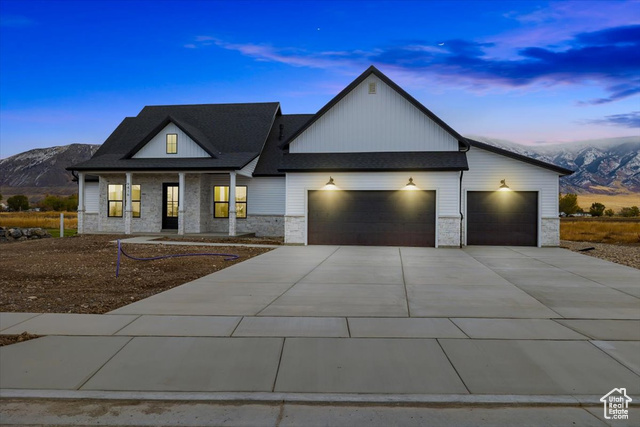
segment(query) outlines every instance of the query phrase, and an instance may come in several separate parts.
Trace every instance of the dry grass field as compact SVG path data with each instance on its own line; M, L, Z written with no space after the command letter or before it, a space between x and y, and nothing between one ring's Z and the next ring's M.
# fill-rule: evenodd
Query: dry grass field
M0 212L0 226L7 227L36 228L57 229L60 225L60 212ZM65 229L77 229L77 212L64 212Z
M640 194L636 193L628 193L626 194L578 194L578 205L587 212L593 203L601 203L608 209L612 209L617 213L622 207L640 206Z
M640 245L640 218L562 218L560 224L560 237L562 240L617 244L636 244Z

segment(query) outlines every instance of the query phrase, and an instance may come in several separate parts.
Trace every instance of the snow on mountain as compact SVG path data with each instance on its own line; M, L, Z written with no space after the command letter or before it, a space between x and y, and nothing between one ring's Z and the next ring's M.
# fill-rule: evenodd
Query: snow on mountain
M87 160L97 151L100 145L78 144L31 150L0 160L0 186L13 188L22 187L75 187L71 173L64 169L70 165Z
M571 175L560 179L561 192L614 194L623 193L640 193L640 136L578 141L560 144L548 144L524 145L509 141L478 136L470 136L471 139L475 139L507 150L576 171Z

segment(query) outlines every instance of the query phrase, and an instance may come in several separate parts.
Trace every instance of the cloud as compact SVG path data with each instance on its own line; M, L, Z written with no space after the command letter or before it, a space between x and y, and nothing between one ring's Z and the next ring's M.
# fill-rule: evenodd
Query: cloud
M419 40L401 41L369 51L312 51L296 48L281 48L263 44L243 43L232 43L208 36L197 36L195 46L212 43L221 48L235 51L260 61L269 61L282 63L297 67L362 69L372 63L395 71L415 80L420 80L427 76L437 77L440 82L480 89L496 87L519 88L533 85L582 84L597 85L606 92L606 96L596 99L581 101L582 105L602 104L616 101L640 93L640 80L637 76L640 65L640 25L627 25L576 34L552 46L522 46L511 56L488 55L486 51L496 47L497 42L481 42L472 40L456 39L440 41Z
M7 28L19 28L28 27L36 24L35 21L25 16L17 15L0 15L0 27Z
M586 121L587 124L600 124L616 126L620 127L633 128L640 128L640 111L634 111L630 113L610 115L606 116L601 119L595 119Z

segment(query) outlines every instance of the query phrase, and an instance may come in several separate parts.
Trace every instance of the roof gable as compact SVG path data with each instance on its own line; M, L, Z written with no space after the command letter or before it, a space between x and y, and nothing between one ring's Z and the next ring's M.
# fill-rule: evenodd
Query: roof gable
M163 150L156 150L154 145L162 145L164 141L160 141L166 133L177 133L179 137L178 139L179 151L177 155L170 155L174 157L211 157L216 158L216 154L221 154L201 132L194 127L170 116L167 116L124 156L124 158L141 158L164 157L156 154ZM184 150L180 150L181 146L185 143L189 145L194 144L198 147L189 147L189 152L197 153L197 155L185 155Z
M469 145L465 138L460 135L376 68L371 66L314 115L302 128L279 146L283 148L289 148L292 152L296 151L313 152L318 149L322 152L380 151L452 151L461 148L468 149ZM331 141L342 140L344 146L338 148L336 142L330 147L321 147L319 142L306 142L307 135L314 132L313 128L324 128L316 132L324 134L316 138L317 141ZM334 121L338 118L347 125L337 123L336 129L322 120L327 116ZM361 96L368 90L369 83L375 83L379 93ZM333 108L340 108L346 101L355 103L332 116ZM426 141L440 141L440 146L426 147L417 145ZM370 148L363 148L374 139L382 140ZM363 110L360 116L354 116L354 110ZM413 128L399 136L405 127ZM404 141L409 145L405 148L398 144ZM355 96L360 97L360 101L351 101ZM360 144L355 150L349 147ZM388 133L384 137L380 133ZM360 141L352 144L355 139ZM330 136L326 134L333 132Z
M185 168L202 169L205 164L212 169L240 169L257 156L263 148L279 108L279 102L269 103L177 105L145 107L136 117L126 117L102 145L90 160L70 167L74 170L126 170L130 168L140 169L146 167L152 169ZM173 155L169 158L153 160L132 158L140 149L170 123L174 124L210 157L204 159L188 158L183 160Z
M185 130L185 126L182 126L178 123L168 118L168 123L161 129L157 132L150 133L141 143L136 146L126 158L153 158L174 157L187 158L218 157L209 151L210 144L203 144L193 136L195 132ZM174 133L177 137L177 154L166 154L166 135ZM201 135L199 135L201 140L205 138ZM166 123L166 119L161 123Z

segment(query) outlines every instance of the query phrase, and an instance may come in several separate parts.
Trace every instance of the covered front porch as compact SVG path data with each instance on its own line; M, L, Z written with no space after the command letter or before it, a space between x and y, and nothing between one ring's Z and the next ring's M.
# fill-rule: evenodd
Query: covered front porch
M237 230L237 217L246 217L246 194L237 194L237 175L246 176L238 171L230 171L154 171L98 172L90 174L98 177L98 185L87 192L87 173L78 173L79 188L78 225L78 233L121 233L129 235L142 234L151 234L181 236L193 235L217 237L224 236L235 236L247 234Z

